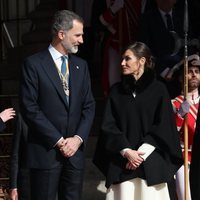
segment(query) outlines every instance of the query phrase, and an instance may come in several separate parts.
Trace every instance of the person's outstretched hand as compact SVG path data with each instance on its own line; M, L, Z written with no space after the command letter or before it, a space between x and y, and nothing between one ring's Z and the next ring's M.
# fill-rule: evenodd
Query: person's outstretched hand
M12 108L8 108L4 110L0 113L0 118L1 118L3 122L5 122L9 120L14 118L16 114L14 109Z

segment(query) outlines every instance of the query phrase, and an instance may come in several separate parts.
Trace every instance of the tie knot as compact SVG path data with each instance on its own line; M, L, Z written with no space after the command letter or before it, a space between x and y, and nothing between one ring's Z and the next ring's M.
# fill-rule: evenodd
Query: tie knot
M65 55L61 56L61 58L62 62L66 60L68 58L66 57L68 56Z

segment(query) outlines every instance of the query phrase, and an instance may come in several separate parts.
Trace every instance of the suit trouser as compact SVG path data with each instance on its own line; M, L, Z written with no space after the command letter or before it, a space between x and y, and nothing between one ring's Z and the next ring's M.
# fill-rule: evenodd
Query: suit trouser
M83 169L76 169L68 160L64 165L57 168L49 169L31 169L31 178L30 176L31 184L31 199L34 200L56 200L56 195L58 198L58 200L80 200L81 198L83 179Z
M31 194L30 189L30 173L28 169L26 168L21 168L20 170L19 168L18 179L18 183L17 181L18 187L17 185L19 200L28 200L32 199L30 197Z

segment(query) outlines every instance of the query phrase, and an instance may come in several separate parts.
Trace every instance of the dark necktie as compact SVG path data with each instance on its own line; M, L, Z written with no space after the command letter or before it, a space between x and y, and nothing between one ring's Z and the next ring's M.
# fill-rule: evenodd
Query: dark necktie
M66 68L67 70L66 65L66 58L67 57L63 56L60 58L62 59L61 70L62 75L65 76L66 74Z
M66 56L62 56L61 58L62 62L61 67L61 73L63 77L62 78L63 88L65 92L68 104L69 104L69 70L67 70L68 66L68 59L67 61L67 65L66 62L67 57Z
M168 14L165 14L167 25L168 30L171 31L173 30L173 25L171 15L167 13Z

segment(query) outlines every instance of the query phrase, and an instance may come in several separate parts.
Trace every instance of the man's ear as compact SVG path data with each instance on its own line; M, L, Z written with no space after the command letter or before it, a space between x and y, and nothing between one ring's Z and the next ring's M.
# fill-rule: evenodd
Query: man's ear
M58 33L58 36L60 40L63 40L65 37L65 32L62 30L61 29Z

